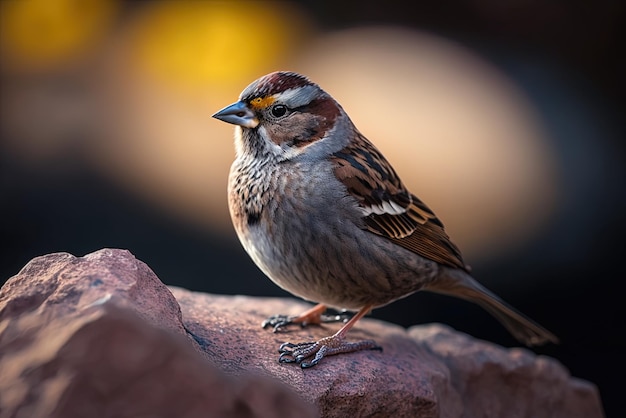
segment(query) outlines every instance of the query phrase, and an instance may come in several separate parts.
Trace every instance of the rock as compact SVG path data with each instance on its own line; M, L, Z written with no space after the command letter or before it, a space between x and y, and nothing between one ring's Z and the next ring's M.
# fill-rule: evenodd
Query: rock
M367 351L325 358L317 367L302 370L298 365L278 363L278 346L289 339L293 342L312 341L329 335L339 329L340 324L295 329L288 333L273 333L260 327L263 320L274 313L296 314L311 306L293 299L273 298L256 298L244 296L220 296L196 293L176 288L171 288L183 309L186 325L198 338L209 357L233 374L254 370L264 371L291 386L308 402L316 404L324 417L394 416L439 417L440 409L449 414L441 416L459 416L462 409L461 400L443 373L445 365L411 339L404 328L376 320L366 320L349 333L351 339L375 339L384 346L384 351Z
M290 333L275 333L259 328L263 319L275 313L297 314L310 305L291 299L209 295L163 285L149 268L123 250L102 250L78 259L68 254L52 254L34 259L0 290L0 417L199 416L314 416L318 413L325 417L366 416L455 417L603 417L599 396L594 384L573 378L560 363L524 349L507 349L477 340L440 325L414 327L408 330L382 321L363 319L348 335L353 340L373 338L385 349L328 357L311 370L277 362L279 345L286 340L297 342L319 339L336 331L340 324L291 329Z
M566 369L557 361L521 348L506 349L491 343L478 340L442 325L415 326L408 330L385 322L367 318L359 322L348 334L350 340L375 339L383 348L383 352L365 351L325 358L319 365L310 369L302 369L295 364L278 364L278 346L285 341L296 342L311 341L330 335L340 328L340 324L328 324L318 327L294 328L288 333L274 333L260 328L261 321L274 314L298 314L311 306L293 299L209 295L170 287L181 306L186 325L197 337L209 357L234 374L255 370L262 370L291 386L308 402L316 404L324 417L395 416L456 418L465 417L545 417L582 418L603 417L603 412L597 388L591 383L571 377Z
M568 371L558 362L548 357L538 356L524 348L505 349L494 344L478 340L442 325L414 326L408 330L409 335L420 345L427 347L448 368L451 384L459 395L465 411L474 411L471 416L515 417L599 417L603 415L600 399L596 387L588 382L571 377Z
M18 317L24 313L33 312L52 318L71 317L92 306L103 305L110 302L129 309L151 323L184 336L180 306L169 290L156 276L145 263L138 261L128 250L104 249L79 258L67 253L55 253L33 259L15 276L6 282L0 293L0 320L9 317Z
M0 289L0 417L203 417L259 417L316 416L314 408L300 399L287 387L266 377L249 373L236 379L227 376L203 357L182 327L180 307L169 290L145 264L135 259L129 252L120 250L102 250L80 258L65 254L52 254L34 259Z

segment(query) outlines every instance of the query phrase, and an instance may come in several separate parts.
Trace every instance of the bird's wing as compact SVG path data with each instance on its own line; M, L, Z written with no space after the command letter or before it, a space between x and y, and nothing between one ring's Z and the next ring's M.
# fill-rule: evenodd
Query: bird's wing
M334 175L346 186L349 193L359 201L362 210L364 222L368 231L389 239L393 242L428 259L444 265L467 270L459 249L450 240L441 222L426 205L406 189L392 167L377 149L364 137L359 132L357 140L332 156L335 164Z

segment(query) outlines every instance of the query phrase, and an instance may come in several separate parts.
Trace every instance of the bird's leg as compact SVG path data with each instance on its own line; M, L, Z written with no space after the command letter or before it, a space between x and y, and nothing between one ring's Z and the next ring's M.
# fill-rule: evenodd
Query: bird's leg
M370 350L383 350L374 340L365 340L357 342L349 342L345 341L345 334L353 327L356 322L370 311L373 306L366 306L355 315L337 332L331 336L323 338L317 341L300 343L296 344L287 342L282 344L279 348L279 362L286 363L290 363L294 362L300 364L302 368L308 368L314 366L320 362L324 357L338 354L358 351L367 349ZM303 361L311 357L314 357L309 361Z
M323 322L332 322L340 320L338 319L327 319L327 316L323 315L326 310L326 306L323 304L319 304L297 316L275 315L267 319L262 323L262 327L266 328L269 326L273 327L273 331L276 332L286 326L293 324L299 324L303 327L312 324L320 324Z

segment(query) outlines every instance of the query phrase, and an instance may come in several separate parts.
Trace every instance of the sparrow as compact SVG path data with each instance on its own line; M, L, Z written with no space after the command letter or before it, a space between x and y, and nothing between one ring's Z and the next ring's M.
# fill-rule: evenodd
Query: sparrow
M422 290L454 296L477 303L498 319L516 339L529 346L558 341L553 334L513 308L474 279L458 248L449 238L442 223L428 206L408 190L386 158L355 126L340 104L315 83L298 73L281 71L264 75L244 89L238 101L213 114L214 118L235 125L235 159L231 167L228 183L228 201L231 218L239 240L256 265L277 285L294 295L317 304L299 316L276 315L264 322L263 327L272 326L275 332L291 324L318 324L328 319L324 314L327 308L356 312L335 334L317 341L298 343L286 342L279 347L279 362L294 362L305 368L314 366L327 356L368 349L381 350L374 340L348 342L346 335L356 322L372 310Z

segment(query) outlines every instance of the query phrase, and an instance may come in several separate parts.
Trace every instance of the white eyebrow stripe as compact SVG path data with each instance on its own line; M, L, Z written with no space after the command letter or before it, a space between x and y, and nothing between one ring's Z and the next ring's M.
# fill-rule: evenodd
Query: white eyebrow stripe
M313 84L305 86L289 89L275 95L276 101L283 103L289 107L294 108L300 107L309 104L319 93L319 88Z

